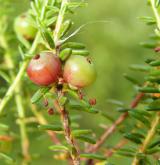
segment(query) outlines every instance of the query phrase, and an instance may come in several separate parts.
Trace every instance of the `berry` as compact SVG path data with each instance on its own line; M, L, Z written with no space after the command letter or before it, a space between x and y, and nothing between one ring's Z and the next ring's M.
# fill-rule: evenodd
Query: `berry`
M33 40L37 32L37 29L30 24L29 19L27 14L25 14L27 13L23 14L17 17L15 21L14 26L15 31L18 35L22 36L28 40Z
M54 114L54 110L55 109L52 108L48 109L48 113L49 115L53 115Z
M95 81L96 77L96 71L94 66L91 60L83 56L77 55L72 55L66 62L64 68L64 72L63 76L65 81L70 85L78 88L82 88L87 86L91 84Z
M89 99L89 104L93 106L94 105L96 105L96 101L97 102L95 98L91 99Z
M51 84L55 83L58 79L61 73L61 64L60 60L57 56L50 52L43 52L33 57L33 58L30 62L27 69L27 73L32 82L33 82L38 85L45 86L51 85Z

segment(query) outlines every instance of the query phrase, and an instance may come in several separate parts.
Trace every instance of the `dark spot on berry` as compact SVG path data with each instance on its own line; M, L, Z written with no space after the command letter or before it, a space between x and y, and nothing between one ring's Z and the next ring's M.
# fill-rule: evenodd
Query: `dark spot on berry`
M87 57L87 61L91 64L92 62L90 57Z
M40 58L40 55L38 54L34 56L35 61L36 60Z

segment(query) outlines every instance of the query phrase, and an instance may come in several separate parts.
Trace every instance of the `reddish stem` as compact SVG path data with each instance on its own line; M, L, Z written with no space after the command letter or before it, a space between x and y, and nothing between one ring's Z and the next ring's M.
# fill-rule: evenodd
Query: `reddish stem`
M102 145L109 136L115 131L117 126L121 124L128 116L128 112L126 112L120 116L112 125L111 127L107 128L103 134L101 136L95 145L90 147L87 151L87 152L92 153L96 152ZM131 103L130 108L135 108L138 104L141 99L144 95L144 93L139 93Z

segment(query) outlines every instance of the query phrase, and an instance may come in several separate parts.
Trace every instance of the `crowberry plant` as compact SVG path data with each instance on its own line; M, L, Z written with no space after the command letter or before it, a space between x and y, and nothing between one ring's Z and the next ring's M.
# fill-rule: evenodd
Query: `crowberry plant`
M112 163L109 158L115 154L126 157L131 157L132 159L130 164L135 165L160 164L159 149L160 142L159 138L160 108L160 91L159 86L160 80L159 76L160 72L159 68L160 64L159 57L146 59L146 65L131 65L132 70L145 72L145 79L141 82L129 75L125 75L125 78L134 84L137 93L134 99L128 107L115 100L110 101L114 104L120 106L117 110L122 113L116 120L112 119L110 115L96 109L95 106L97 102L95 98L89 99L84 93L83 89L92 84L96 78L96 70L93 62L85 45L81 43L73 41L73 36L77 34L81 28L74 31L70 30L74 22L69 17L78 7L82 7L86 5L85 1L57 0L34 0L30 2L30 8L10 22L8 18L13 9L11 2L4 1L2 7L8 9L0 14L0 45L6 71L0 72L0 76L9 84L9 88L5 90L4 96L0 102L0 118L5 117L4 110L9 101L13 98L16 106L16 122L19 126L20 136L17 136L10 128L11 123L4 124L2 119L0 126L0 157L8 164L16 165L20 164L25 165L29 165L34 160L35 156L31 148L30 132L27 130L32 130L30 123L37 123L32 125L34 132L41 131L48 134L52 143L45 147L54 153L54 158L60 160L65 160L67 164L80 165L80 164L93 165L108 165ZM109 119L113 122L110 127L105 126L104 131L100 137L96 138L95 133L90 129L81 129L76 121L79 116L71 114L73 112L79 115L83 112L100 115ZM158 55L160 48L159 49L160 27L160 16L159 12L160 0L148 0L148 4L153 11L155 17L142 17L141 19L149 25L155 25L154 35L151 36L151 41L142 43L143 47L152 48ZM115 131L120 133L121 139L116 146L110 147L103 145L106 141ZM16 139L21 140L21 158L18 153L14 153L10 146ZM14 56L21 55L21 61L15 61ZM38 110L39 106L46 110L44 115ZM127 125L122 123L128 118L129 124ZM24 103L24 97L28 104ZM50 120L46 119L47 114ZM26 107L28 111L25 111Z

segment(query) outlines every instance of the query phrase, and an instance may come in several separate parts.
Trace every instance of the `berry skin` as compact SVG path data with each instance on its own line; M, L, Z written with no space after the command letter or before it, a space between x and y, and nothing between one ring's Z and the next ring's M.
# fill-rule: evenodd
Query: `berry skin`
M82 88L88 86L94 82L96 78L96 71L94 66L92 62L87 58L83 56L77 55L72 55L66 62L64 68L64 72L63 76L65 81L70 85L78 88Z
M49 109L48 110L48 114L50 115L54 115L54 110L55 109L51 108Z
M89 104L93 106L94 104L95 106L97 102L95 98L91 99L89 99Z
M43 86L48 86L56 82L58 79L61 73L61 62L59 58L57 56L50 52L42 52L34 57L30 62L27 69L27 73L31 81L38 85Z
M37 32L37 29L30 24L29 19L26 13L24 14L23 14L17 17L15 21L14 26L15 31L18 35L22 36L28 40L33 40Z

